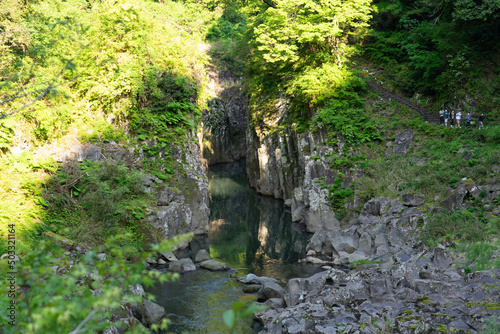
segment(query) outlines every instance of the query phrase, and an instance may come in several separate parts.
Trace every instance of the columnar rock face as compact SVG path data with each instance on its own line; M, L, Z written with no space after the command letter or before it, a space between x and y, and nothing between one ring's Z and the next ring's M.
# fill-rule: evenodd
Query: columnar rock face
M245 133L247 125L246 115L247 107L247 101L241 84L241 80L233 74L223 68L215 66L211 66L208 70L209 87L208 92L212 99L208 101L208 109L203 115L203 127L200 133L201 137L203 158L208 165L235 161L245 156L246 152L246 148Z
M426 216L418 208L398 202L397 199L377 198L365 203L360 213L352 215L348 226L338 230L332 231L321 229L315 232L306 249L309 256L305 261L317 262L314 257L322 259L329 263L340 264L346 264L362 260L386 261L394 256L404 258L414 255L415 251L412 246L416 243L418 227L425 223Z
M209 222L208 193L208 181L205 168L202 165L198 144L190 142L186 139L186 146L183 148L176 146L172 148L172 155L183 171L177 171L178 186L174 188L167 186L160 180L154 176L148 175L144 176L143 184L147 187L149 184L150 191L155 191L158 198L157 205L149 208L147 217L159 239L168 239L173 237L178 234L192 232L196 234L204 234L208 233Z
M294 131L267 133L249 129L247 133L247 175L250 185L262 194L284 199L286 205L291 206L293 221L303 223L311 233L320 229L327 230L335 230L339 228L339 223L328 201L328 191L321 186L332 184L336 176L329 166L329 160L325 157L333 153L333 149L324 145L326 137L322 132L314 133L296 134Z

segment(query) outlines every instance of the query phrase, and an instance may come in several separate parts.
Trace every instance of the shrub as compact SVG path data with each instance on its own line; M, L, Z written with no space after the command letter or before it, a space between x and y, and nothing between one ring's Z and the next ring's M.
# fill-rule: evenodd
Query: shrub
M428 221L421 234L422 241L429 247L435 246L440 240L442 238L449 240L454 239L458 239L462 241L473 242L484 240L486 237L485 233L486 229L485 225L478 222L477 216L465 210L450 213L446 212L434 213L429 216Z

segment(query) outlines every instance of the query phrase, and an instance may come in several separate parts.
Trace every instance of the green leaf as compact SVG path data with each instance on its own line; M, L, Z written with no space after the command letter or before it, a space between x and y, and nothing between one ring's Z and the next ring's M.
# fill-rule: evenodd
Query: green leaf
M244 318L253 314L254 313L268 308L268 307L264 305L259 305L253 304L245 308L241 313L241 318Z
M224 312L223 317L224 322L228 327L232 329L235 325L236 317L234 312L232 311L234 310L228 310Z
M240 309L243 308L244 304L242 301L238 301L233 303L232 302L232 307L231 307L234 312L235 313L237 314Z

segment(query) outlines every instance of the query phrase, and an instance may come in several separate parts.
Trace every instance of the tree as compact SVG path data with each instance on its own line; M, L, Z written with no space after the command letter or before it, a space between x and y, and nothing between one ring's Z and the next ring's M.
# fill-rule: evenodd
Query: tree
M276 6L268 8L255 19L253 26L253 37L250 42L254 48L254 55L253 60L265 69L274 70L292 69L296 70L309 66L316 66L321 63L333 61L340 67L352 53L352 43L360 29L367 27L370 16L370 0L347 1L343 0L321 0L317 1L307 0L281 0L276 2Z
M352 76L346 62L356 51L357 45L364 35L371 15L370 0L277 0L274 7L268 7L252 18L249 41L251 49L249 53L249 73L253 78L250 84L257 94L250 98L251 104L255 104L256 113L264 113L260 110L273 110L264 106L267 93L270 101L285 93L291 102L288 109L293 118L307 119L310 112L327 98L334 98L333 92L343 89ZM267 105L276 105L275 101Z
M92 250L81 256L73 253L69 257L62 249L46 243L41 243L39 248L23 256L19 262L0 260L0 272L3 277L10 277L14 288L10 288L8 284L1 284L0 304L3 310L13 310L4 313L0 319L1 333L55 333L73 333L102 331L111 325L124 326L120 321L113 322L109 321L123 309L123 305L137 305L142 302L142 296L134 292L132 288L138 284L149 286L157 281L162 282L170 281L178 278L178 274L162 274L158 271L147 269L146 259L154 257L158 252L171 251L176 243L190 239L193 235L183 235L170 240L165 240L159 245L151 245L151 252L144 253L134 261L128 261L126 252L122 245L129 237L121 235L109 238L105 244ZM143 326L136 326L126 333L149 333ZM104 251L108 256L103 260L99 260L96 255ZM166 326L165 321L162 328Z

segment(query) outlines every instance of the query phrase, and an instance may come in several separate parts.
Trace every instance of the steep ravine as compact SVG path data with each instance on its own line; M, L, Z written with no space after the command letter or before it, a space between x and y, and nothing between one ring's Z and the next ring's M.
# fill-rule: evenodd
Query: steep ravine
M247 133L247 171L250 184L261 193L283 199L291 207L293 220L301 223L314 234L307 247L307 256L303 261L326 264L324 271L309 278L289 280L281 295L265 301L271 308L257 315L266 328L261 333L478 333L485 325L488 318L500 315L500 270L468 273L454 265L458 257L443 244L429 250L419 240L419 234L427 219L420 194L406 194L401 198L374 198L365 203L356 200L349 205L356 211L340 224L327 199L327 189L321 189L321 184L331 184L337 174L329 168L327 154L341 154L323 144L325 136L320 133L297 134L293 132L262 133L250 128ZM477 196L481 189L492 196L496 196L497 190L477 186L466 179L440 206L453 210L462 205L464 198ZM404 154L412 144L413 131L405 131L397 135L387 154ZM337 270L336 265L351 265L352 270Z
M456 255L445 246L426 248L419 240L419 232L427 219L420 194L408 194L401 198L374 198L363 204L356 199L348 204L355 212L340 223L328 199L328 190L321 186L333 184L337 174L330 166L330 156L344 154L342 145L335 151L326 144L326 134L321 131L298 133L292 130L264 131L246 125L246 103L240 81L224 68L214 66L209 70L212 99L209 103L210 109L203 118L202 155L207 165L234 161L246 156L247 180L258 193L280 199L291 209L292 219L314 235L307 246L307 255L302 261L325 265L324 271L309 278L294 278L289 280L284 290L275 292L271 299L261 288L259 296L270 308L256 315L265 328L260 333L447 333L477 333L484 327L487 319L494 315L500 315L500 286L498 282L500 271L468 272L454 266ZM413 142L413 131L409 130L397 135L386 154L406 154ZM477 187L464 182L457 190L459 205L465 196L477 196ZM283 117L286 111L277 108L275 120ZM458 204L444 201L442 206ZM352 270L345 270L350 264ZM457 196L452 194L450 201Z
M229 71L224 64L216 59L213 59L212 63L207 68L207 92L209 99L207 105L208 109L203 113L202 124L199 134L202 150L202 156L207 166L222 163L232 162L238 160L246 156L246 146L245 133L247 126L246 114L247 110L247 102L242 85L242 78ZM209 47L207 44L206 48L208 51Z

